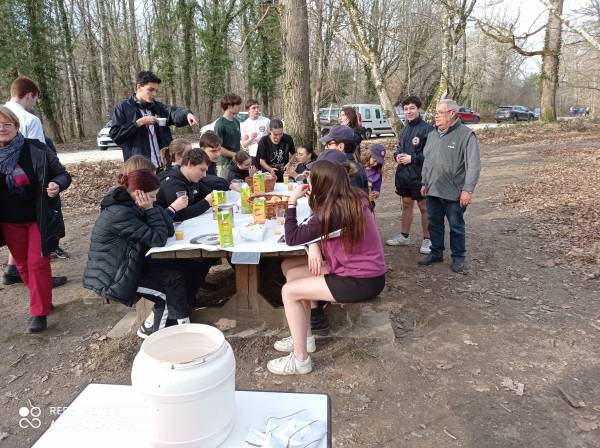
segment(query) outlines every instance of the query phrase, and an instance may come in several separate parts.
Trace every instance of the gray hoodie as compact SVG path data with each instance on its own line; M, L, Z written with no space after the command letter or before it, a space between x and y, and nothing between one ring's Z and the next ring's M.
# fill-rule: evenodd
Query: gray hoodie
M435 130L429 134L424 151L424 162L422 172L422 184L427 187L427 195L458 202L462 191L473 192L478 181L480 173L480 148L476 137L472 130L458 120L443 133Z

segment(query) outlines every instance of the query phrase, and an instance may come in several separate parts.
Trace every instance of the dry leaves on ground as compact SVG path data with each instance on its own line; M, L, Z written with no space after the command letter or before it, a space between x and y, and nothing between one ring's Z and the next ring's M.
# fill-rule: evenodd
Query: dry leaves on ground
M480 143L485 144L517 144L531 142L549 141L566 140L574 137L582 133L596 132L600 131L600 123L586 119L575 119L573 120L561 121L551 124L544 124L537 122L496 127L497 128L486 128L475 131Z
M86 162L69 165L67 169L71 175L73 180L71 186L66 191L61 194L63 210L91 211L99 209L100 202L105 195L109 188L115 185L118 169L123 163L119 161L105 161L90 163Z
M600 228L600 152L594 149L547 150L546 163L533 171L530 181L524 184L514 184L507 187L504 193L503 204L514 207L533 220L534 229L545 242L548 249L559 254L559 261L578 266L600 264L600 244L598 238Z

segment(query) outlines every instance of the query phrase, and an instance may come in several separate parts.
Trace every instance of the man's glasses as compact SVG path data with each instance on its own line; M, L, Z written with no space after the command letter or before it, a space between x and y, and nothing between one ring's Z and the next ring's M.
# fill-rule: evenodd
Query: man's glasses
M454 111L435 111L434 114L435 116L440 115L448 114L449 113Z
M9 130L15 128L15 124L13 123L0 123L0 129L5 130L3 129Z

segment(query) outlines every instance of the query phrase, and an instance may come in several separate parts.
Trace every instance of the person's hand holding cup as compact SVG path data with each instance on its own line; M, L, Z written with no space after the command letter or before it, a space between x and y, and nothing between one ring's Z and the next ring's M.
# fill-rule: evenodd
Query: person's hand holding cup
M305 196L306 196L309 191L309 185L305 184L296 184L296 185L290 196L289 202L296 202L301 198Z
M176 212L181 210L187 207L189 203L189 199L186 191L177 191L176 194L177 199L170 205Z
M157 123L157 117L156 117L152 115L146 115L136 120L137 127L138 126L153 125Z
M243 183L241 179L233 179L230 184L230 190L238 192L240 191L242 183Z

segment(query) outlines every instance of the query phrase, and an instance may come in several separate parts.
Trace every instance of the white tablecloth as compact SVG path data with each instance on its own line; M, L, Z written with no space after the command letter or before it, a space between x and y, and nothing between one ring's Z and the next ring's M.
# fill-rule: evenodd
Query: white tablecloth
M147 256L155 253L185 250L202 249L210 251L224 250L230 252L248 252L261 253L303 250L304 246L290 246L277 242L284 232L283 226L279 226L281 234L273 234L277 225L275 220L269 220L263 241L256 242L243 239L239 234L239 228L251 222L253 218L251 214L244 214L236 212L234 218L234 227L233 232L235 246L223 248L219 245L191 244L190 241L194 238L201 235L218 233L217 221L213 217L213 211L211 209L198 217L184 221L179 227L184 233L184 239L177 241L174 236L169 238L165 246L149 249ZM297 215L299 222L310 215L307 198L298 201ZM227 191L227 203L240 204L240 194L233 191ZM278 183L275 187L275 193L289 194L286 184Z
M59 448L63 447L106 448L149 448L144 440L150 432L148 414L141 399L131 386L117 385L89 384L49 428L35 444L32 448ZM312 417L326 422L330 433L330 405L328 396L324 394L287 393L248 391L236 391L236 410L234 427L230 435L220 448L237 448L250 447L244 442L250 427L264 427L267 417L288 415L303 409L309 410ZM330 446L326 437L314 448L325 448ZM40 417L45 423L48 418L57 418L47 415L45 409Z

